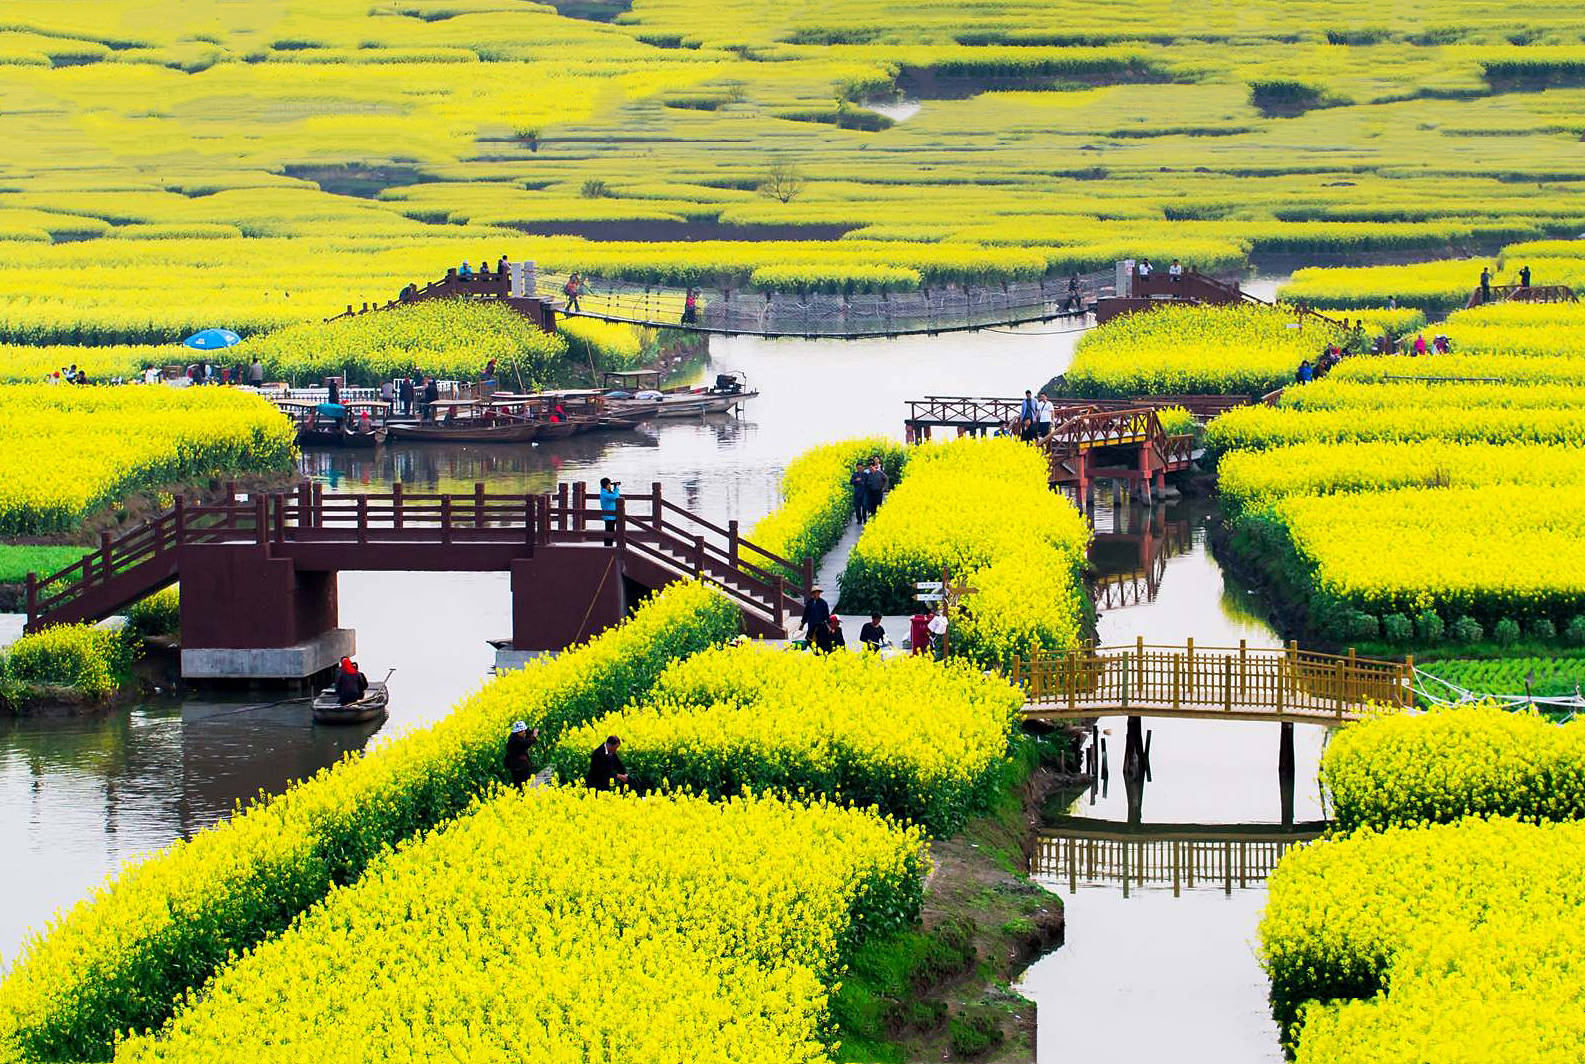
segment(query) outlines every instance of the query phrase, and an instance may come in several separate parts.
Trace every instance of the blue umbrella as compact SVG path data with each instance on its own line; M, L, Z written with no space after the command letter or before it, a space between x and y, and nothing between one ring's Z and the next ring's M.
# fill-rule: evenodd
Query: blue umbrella
M242 338L234 332L226 329L216 328L210 328L196 333L182 341L186 346L201 350L211 350L227 348L241 343Z

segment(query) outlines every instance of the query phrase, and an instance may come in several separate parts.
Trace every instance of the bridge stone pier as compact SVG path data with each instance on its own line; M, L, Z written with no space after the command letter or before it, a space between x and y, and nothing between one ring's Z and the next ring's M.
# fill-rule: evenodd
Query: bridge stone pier
M812 566L769 553L739 536L736 520L718 526L666 501L657 483L648 494L626 496L614 515L604 514L586 484L562 484L554 494L492 494L478 483L471 494L418 494L396 484L390 493L326 495L321 485L304 482L295 492L227 498L215 506L191 506L179 498L171 510L101 546L82 561L46 577L29 576L29 630L61 622L96 620L180 579L183 677L197 680L303 680L322 672L355 647L354 633L338 626L338 574L343 571L496 571L508 573L513 602L510 652L520 656L563 649L620 622L642 598L674 581L698 579L711 584L738 607L746 634L781 639L813 578ZM423 603L414 602L412 622L424 625Z

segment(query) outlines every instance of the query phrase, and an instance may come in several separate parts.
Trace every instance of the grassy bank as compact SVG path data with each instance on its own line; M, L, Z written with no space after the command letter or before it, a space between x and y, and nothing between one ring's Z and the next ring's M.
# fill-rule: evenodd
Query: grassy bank
M1057 759L1057 748L1065 739L1038 741L1025 736L1015 744L1013 757L1000 765L995 798L989 810L950 838L933 840L929 849L935 869L926 883L920 927L872 940L857 952L832 1004L846 1061L880 1064L964 1058L1021 1064L1034 1059L1035 1005L1010 988L1024 966L1062 941L1064 921L1060 898L1029 880L1027 846L1042 801L1058 782L1044 762Z

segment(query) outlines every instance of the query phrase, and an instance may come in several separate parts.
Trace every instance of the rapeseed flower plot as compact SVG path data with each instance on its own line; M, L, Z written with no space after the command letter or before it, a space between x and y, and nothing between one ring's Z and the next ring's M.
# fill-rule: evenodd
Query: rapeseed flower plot
M1147 314L1131 314L1107 323L1081 339L1065 377L1071 394L1094 398L1121 398L1157 394L1230 394L1261 395L1291 382L1301 360L1315 358L1323 347L1341 334L1313 317L1300 329L1300 315L1286 308L1253 306L1219 307L1161 307Z
M986 800L995 768L1006 755L1021 694L1006 681L957 662L943 664L921 655L884 661L876 654L841 653L822 655L750 645L709 651L668 668L645 700L565 733L553 757L562 779L581 778L591 751L610 733L623 737L622 753L636 787L668 785L728 796L745 788L813 793L920 823L936 835L949 835Z
M1310 844L1286 854L1269 879L1270 899L1260 925L1261 957L1272 982L1273 1009L1300 1064L1363 1064L1511 1060L1534 1064L1574 1064L1585 1041L1585 1002L1579 971L1585 948L1585 824L1528 824L1511 820L1467 818L1452 824L1369 832ZM1439 770L1434 762L1424 766L1428 782Z
M684 795L643 798L567 787L499 793L477 809L372 865L356 884L334 892L286 933L233 963L186 1003L165 1029L118 1045L117 1062L425 1060L448 1054L471 1061L809 1061L827 1060L827 998L851 949L870 934L899 929L918 915L924 859L922 837L872 814L833 806L741 797L718 803Z
M228 957L278 932L336 885L353 881L383 849L459 813L493 781L504 779L500 758L509 724L519 718L538 726L547 742L567 728L614 710L645 691L668 663L736 634L738 613L722 596L697 584L675 586L640 607L626 623L577 648L499 677L435 724L363 754L353 754L276 796L264 796L232 817L119 873L26 944L0 987L0 1060L6 1053L36 1059L104 1059L117 1032L160 1025L183 994L201 983Z
M39 385L0 386L0 406L7 414L0 422L0 535L37 535L76 530L87 513L149 488L240 472L284 472L294 467L295 435L290 423L275 407L257 396L228 389L147 387L99 388Z
M436 378L474 379L492 358L502 379L531 389L551 384L569 347L565 338L544 332L517 313L499 304L448 299L421 302L378 313L331 321L290 326L247 341L244 356L261 358L270 377L296 383L317 383L326 376L347 374L351 383L368 385L412 374L416 369Z
M915 581L939 580L944 567L955 581L978 589L958 612L952 649L985 666L1004 665L1014 657L1076 647L1088 608L1080 581L1090 534L1085 518L1065 499L1049 490L1046 458L1038 449L1009 438L963 438L948 443L922 446L910 451L902 485L893 491L859 538L841 578L841 608L849 612L912 610Z
M1321 779L1330 796L1334 819L1341 830L1450 822L1469 815L1506 816L1539 821L1585 819L1585 724L1555 724L1533 712L1513 712L1491 704L1437 710L1421 715L1384 715L1335 732L1321 760Z

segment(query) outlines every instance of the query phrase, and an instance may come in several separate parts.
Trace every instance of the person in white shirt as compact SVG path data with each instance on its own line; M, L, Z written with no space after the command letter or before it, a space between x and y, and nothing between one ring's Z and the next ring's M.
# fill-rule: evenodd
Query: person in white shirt
M1183 270L1179 259L1174 259L1169 268L1169 275L1174 282L1181 280Z
M1138 276L1142 278L1147 278L1151 275L1152 268L1148 259L1143 259L1136 268Z
M1053 406L1043 391L1037 398L1035 420L1036 439L1042 439L1050 432L1054 415Z

